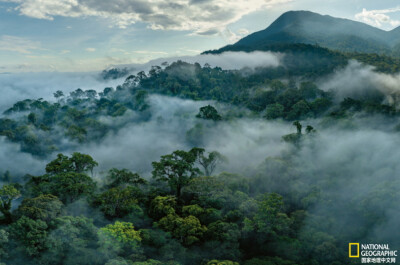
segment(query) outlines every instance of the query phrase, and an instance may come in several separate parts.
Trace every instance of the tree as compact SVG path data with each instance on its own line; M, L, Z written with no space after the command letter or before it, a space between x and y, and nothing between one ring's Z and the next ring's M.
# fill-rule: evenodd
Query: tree
M83 97L85 93L84 92L81 88L79 88L74 91L70 92L70 95L74 100L79 99Z
M246 218L244 222L245 224L244 231L255 231L260 234L261 238L266 239L270 236L282 235L287 234L289 228L290 220L287 215L283 211L283 199L281 195L274 193L267 193L262 196L260 201L258 203L258 210L256 214L252 220Z
M98 228L93 224L93 220L85 217L64 216L55 219L51 224L52 228L53 228L47 239L48 249L45 254L46 264L62 264L69 265L80 264L85 265L100 264L104 264L105 261L103 255L96 251L96 247L98 240Z
M54 97L58 100L60 98L64 96L64 94L61 90L57 90L54 94L53 92Z
M56 159L52 161L46 165L46 172L50 174L56 174L70 172L81 173L89 171L92 172L94 167L99 164L89 155L78 153L76 152L72 154L71 158L62 154L58 154Z
M287 115L287 119L291 120L304 118L305 117L310 114L311 110L311 109L308 103L304 100L301 100L292 106L290 111Z
M25 216L24 216L10 226L10 236L20 242L20 244L29 256L38 256L43 250L47 249L47 231L46 231L48 227L46 223L40 220L33 220Z
M98 166L98 163L95 161L93 159L90 155L83 154L76 152L74 152L71 157L70 160L70 161L72 164L75 172L80 173L86 172L89 171L92 173L94 167Z
M86 90L85 93L86 97L90 98L91 99L95 99L97 95L97 92L94 90Z
M197 217L190 215L186 217L182 218L176 214L169 214L158 221L158 225L163 229L167 231L172 232L172 235L185 245L191 245L199 241L203 236L207 229L206 227L202 225Z
M32 112L28 115L28 121L29 123L34 125L35 123L36 125L37 119L36 114Z
M266 111L265 118L270 119L274 119L282 117L284 114L284 106L278 103L273 104L269 105L268 104Z
M297 134L300 134L298 135L302 134L302 126L300 122L298 121L293 122L293 125L296 126L297 132Z
M115 187L108 190L100 194L95 200L95 204L99 205L100 209L106 216L111 218L118 217L122 217L131 212L136 211L142 211L138 204L140 197L143 197L141 190L135 187L129 187L123 188L119 187Z
M102 228L100 228L99 233L100 241L104 250L110 250L118 253L124 250L129 253L133 251L137 253L140 251L139 245L142 240L142 238L139 231L135 230L135 228L133 224L129 222L121 222L117 221L113 224L110 224Z
M12 185L3 185L1 189L0 190L0 211L4 216L4 222L6 223L10 223L12 219L12 216L10 211L11 209L11 205L12 201L16 199L20 196L20 192Z
M84 196L91 195L96 187L96 183L90 177L82 173L68 172L66 173L61 173L53 175L47 174L38 177L32 176L30 178L26 185L26 189L35 196L38 196L42 194L51 194L56 196L64 203L69 203L75 201Z
M331 105L332 105L332 101L326 98L318 98L316 99L310 103L310 106L315 115L317 115L317 116L321 114L327 110L328 110Z
M306 129L306 133L308 134L317 131L312 127L313 126L307 125Z
M63 205L61 201L55 196L50 194L42 194L37 197L33 198L25 198L20 205L17 210L17 216L24 216L28 217L34 220L41 220L47 222L47 223L56 218L61 212Z
M152 217L157 220L169 214L175 214L176 202L176 198L173 196L157 196L157 197L153 199L150 205L149 214L150 212L151 217Z
M135 173L132 172L126 169L122 169L120 170L115 168L111 168L113 169L110 169L107 176L106 175L107 186L111 188L117 187L136 186L147 183L146 179L141 178L139 174Z
M105 96L109 96L107 95L113 94L111 93L115 90L111 87L106 87L105 89L104 87L103 94Z
M212 106L210 105L206 105L208 106L201 107L198 114L195 116L198 118L206 119L211 120L218 121L222 119L222 118L219 114L217 110Z
M192 179L199 175L200 171L197 167L194 166L197 158L197 149L193 149L188 152L181 150L174 151L172 154L161 156L160 162L152 162L153 168L152 174L154 179L158 181L163 181L167 182L170 187L172 191L174 191L179 201L181 196L181 192L183 187L187 186Z
M227 161L227 160L223 155L216 151L211 152L207 155L203 154L206 152L203 148L193 148L192 151L196 153L197 158L197 162L204 168L204 172L206 176L211 176L217 165L220 163Z
M80 198L87 195L91 195L95 190L96 184L90 177L85 174L79 173L70 172L68 173L62 173L55 175L51 177L49 183L44 185L44 190L51 194L55 195L60 198L61 202L68 203L75 201Z

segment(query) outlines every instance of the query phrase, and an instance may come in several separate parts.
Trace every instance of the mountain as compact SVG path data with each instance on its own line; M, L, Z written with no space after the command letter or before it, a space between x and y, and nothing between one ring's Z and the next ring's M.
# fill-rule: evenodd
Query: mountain
M397 54L400 49L400 27L389 31L385 31L360 22L323 15L307 11L290 11L283 14L267 28L261 31L256 32L240 40L236 43L222 48L221 51L234 50L253 50L270 45L299 43L308 44L314 44L331 49L347 52L352 52L375 53L390 55Z

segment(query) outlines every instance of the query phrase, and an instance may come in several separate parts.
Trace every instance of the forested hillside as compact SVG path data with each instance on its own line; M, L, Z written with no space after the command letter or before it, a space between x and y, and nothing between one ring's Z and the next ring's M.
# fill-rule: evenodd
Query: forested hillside
M54 92L54 100L28 99L12 103L0 117L0 133L3 146L12 146L3 165L12 165L16 149L38 162L28 169L21 163L25 174L16 174L5 166L0 171L2 186L0 190L0 259L3 264L88 264L126 265L130 264L285 265L329 265L354 264L348 257L348 242L389 242L392 249L400 248L397 220L400 183L397 179L399 152L395 146L400 143L400 124L396 83L399 61L390 57L370 54L336 52L315 45L287 44L260 47L280 58L279 65L227 70L220 67L180 61L152 67L150 71L133 73L115 88L76 90L68 94L60 90ZM117 70L102 72L104 79L120 77ZM42 162L40 170L34 167Z
M399 57L399 47L400 41L399 28L387 31L360 22L347 19L337 18L327 15L322 15L308 11L290 11L283 14L265 29L251 34L241 39L232 45L224 47L223 49L246 49L268 45L281 44L317 44L323 47L344 52L374 53Z

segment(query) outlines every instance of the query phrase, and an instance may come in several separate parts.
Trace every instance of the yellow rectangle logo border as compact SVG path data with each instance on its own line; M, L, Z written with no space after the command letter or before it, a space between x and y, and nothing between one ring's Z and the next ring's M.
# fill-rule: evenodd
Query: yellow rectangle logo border
M359 243L349 243L349 258L359 258L359 254L360 250L359 252L360 248ZM353 245L357 246L357 255L352 255L351 248Z

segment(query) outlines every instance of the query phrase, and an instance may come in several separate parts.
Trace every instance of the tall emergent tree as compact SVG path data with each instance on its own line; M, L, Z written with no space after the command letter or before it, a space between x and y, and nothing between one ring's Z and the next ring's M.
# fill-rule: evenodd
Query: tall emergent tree
M198 152L198 148L194 148L187 152L182 150L177 150L170 154L162 156L159 162L153 162L152 164L154 169L152 172L153 178L159 181L163 181L167 182L170 187L172 191L174 191L178 199L180 198L182 189L183 187L187 186L192 179L199 175L200 171L199 168L195 167L195 163L197 158Z
M211 175L214 171L216 167L219 163L225 162L228 160L223 155L216 151L209 152L206 156L205 151L205 149L201 148L193 148L192 151L196 153L197 158L197 162L202 166L204 170L204 174L207 176L211 176Z
M70 158L62 154L58 154L56 159L52 161L46 165L46 172L50 174L56 174L70 172L81 173L89 171L92 172L93 168L99 164L89 155L79 153L75 151Z
M11 205L12 201L20 196L20 193L14 186L10 185L3 185L3 186L0 190L0 211L4 216L4 222L8 224L9 223L11 222L12 218L10 210L11 210Z
M222 119L222 118L219 114L217 110L212 106L210 105L206 105L208 106L201 107L198 114L195 116L198 118L206 119L211 120L218 121Z

